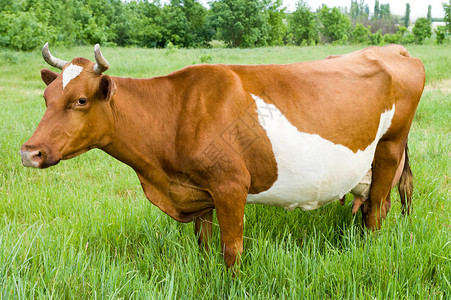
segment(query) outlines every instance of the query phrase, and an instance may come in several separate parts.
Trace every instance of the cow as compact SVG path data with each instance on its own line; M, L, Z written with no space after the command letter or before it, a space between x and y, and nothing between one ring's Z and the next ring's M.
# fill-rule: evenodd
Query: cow
M397 184L402 206L402 214L410 215L411 205L411 201L413 189L412 174L409 163L408 152L407 144L406 148L397 170L392 184L393 189ZM351 190L351 193L354 197L352 210L352 214L355 215L361 206L369 197L369 195L371 184L372 171L370 169L360 181L358 185ZM386 200L386 205L391 206L390 197L390 193ZM345 204L345 195L339 201L341 205Z
M95 148L100 149L133 168L138 177L146 197L164 212L179 222L194 222L195 232L202 246L211 239L212 211L216 211L220 231L222 252L227 266L237 266L243 249L243 221L245 203L254 203L278 206L288 209L311 210L340 199L349 192L363 185L361 207L364 225L371 230L379 229L390 208L390 189L400 178L408 178L407 141L412 121L424 87L425 71L420 60L410 56L406 49L398 45L372 47L327 59L282 65L237 65L209 64L189 66L168 75L146 79L121 78L103 74L110 67L97 44L94 49L96 63L78 56L69 62L54 57L45 44L42 55L48 64L61 70L57 73L47 69L41 69L41 78L47 86L44 93L46 112L32 136L21 146L20 153L24 167L46 168ZM412 193L406 193L409 206Z

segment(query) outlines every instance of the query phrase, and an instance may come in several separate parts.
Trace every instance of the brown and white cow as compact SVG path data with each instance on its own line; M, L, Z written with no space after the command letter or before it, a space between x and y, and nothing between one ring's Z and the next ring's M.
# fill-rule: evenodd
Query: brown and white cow
M389 193L393 183L410 171L404 158L410 126L424 87L425 73L421 60L411 57L402 46L372 47L345 55L322 60L284 65L200 65L190 66L165 76L146 79L119 78L102 74L109 67L97 44L95 48L96 64L84 58L74 58L70 63L51 56L46 43L42 54L49 64L63 70L59 74L46 69L41 70L41 77L48 86L44 93L47 110L33 135L21 148L22 163L27 167L45 168L56 164L62 159L69 159L94 148L99 148L133 168L137 173L146 197L154 204L177 221L188 222L195 220L195 231L201 243L211 237L212 210L215 209L220 228L222 250L226 264L232 266L243 249L243 217L245 203L255 203L310 210L340 199L347 193L366 183L362 191L362 210L364 222L369 229L379 228L390 207ZM404 172L395 178L398 168ZM411 193L405 189L410 204Z

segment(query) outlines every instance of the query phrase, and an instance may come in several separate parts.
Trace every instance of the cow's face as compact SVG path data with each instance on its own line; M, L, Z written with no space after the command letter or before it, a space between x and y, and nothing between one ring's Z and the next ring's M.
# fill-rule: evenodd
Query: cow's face
M31 138L21 147L20 151L23 165L28 167L45 168L56 164L62 159L69 159L94 148L100 148L108 145L111 141L113 126L112 122L113 118L111 106L111 101L116 89L114 81L108 76L95 71L95 64L85 58L76 58L70 62L65 62L61 73L56 73L46 69L41 70L41 77L47 85L44 94L47 110Z

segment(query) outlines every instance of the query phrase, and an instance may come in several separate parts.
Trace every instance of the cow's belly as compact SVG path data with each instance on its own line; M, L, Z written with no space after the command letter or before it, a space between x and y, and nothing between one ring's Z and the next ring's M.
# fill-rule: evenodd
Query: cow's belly
M278 178L268 190L255 194L248 195L247 203L255 203L279 206L291 210L299 207L304 210L311 210L341 198L356 186L370 169L378 141L389 128L395 111L395 107L381 114L378 130L373 142L364 149L354 152L346 147L324 139L318 135L299 132L274 105L265 103L263 99L252 95L257 105L260 124L265 130L271 142L277 165ZM276 112L270 119L261 112L269 107Z

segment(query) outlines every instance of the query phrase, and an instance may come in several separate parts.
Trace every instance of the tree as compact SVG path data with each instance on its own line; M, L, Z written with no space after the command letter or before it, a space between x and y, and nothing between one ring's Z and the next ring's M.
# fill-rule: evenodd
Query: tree
M369 42L369 38L371 34L370 30L366 27L363 25L359 23L357 23L352 34L352 38L354 42L361 44L365 44Z
M163 7L158 23L162 30L162 38L165 42L165 44L171 43L177 46L188 47L192 47L205 45L211 40L213 33L209 28L207 24L207 9L197 0L171 0L170 4Z
M351 20L356 21L359 15L359 6L357 0L351 0L350 14Z
M389 19L391 15L390 6L390 4L381 4L380 7L380 18L385 19Z
M398 31L398 33L401 37L402 38L405 34L407 32L407 28L404 26L399 26Z
M408 3L406 3L406 10L405 15L403 21L404 26L407 28L409 26L410 22L410 12L411 12L410 8L410 4Z
M350 13L350 17L353 22L366 20L368 19L369 11L369 7L368 5L364 3L364 0L360 0L360 2L357 2L357 0L352 0L351 3Z
M373 19L377 19L380 18L380 11L379 0L377 0L375 1L374 12Z
M116 10L120 12L116 17L115 21L112 25L112 31L114 32L114 36L112 39L115 44L119 46L135 45L138 44L138 41L134 39L136 36L136 28L133 27L137 24L136 14L133 12L138 10L134 7L136 7L136 2L131 2L127 5L121 2L117 4L120 7Z
M282 8L282 0L276 0L274 1L270 0L267 4L265 10L267 17L269 28L269 33L268 45L275 45L280 46L284 44L284 38L287 32L287 27L284 22L285 16L285 12L286 8Z
M420 18L418 19L417 19L412 30L412 32L414 35L418 43L422 44L425 39L431 36L432 32L431 31L431 22L426 18Z
M269 38L267 17L264 11L264 3L258 0L217 0L210 3L212 12L210 22L217 30L217 37L225 42L232 47L253 47L266 45Z
M445 15L444 17L444 21L446 24L447 31L451 34L451 0L450 0L448 4L447 3L443 3L443 7Z
M328 42L346 39L348 38L351 27L350 19L345 15L340 12L338 8L334 7L332 9L323 4L318 14L318 18L321 24L320 30L326 42Z
M46 39L52 40L54 38L46 24L41 23L33 12L18 12L14 13L0 14L0 46L7 47L17 50L28 51L43 45Z
M427 19L431 22L432 22L432 17L431 13L432 7L431 5L428 5Z
M144 47L165 47L166 42L163 38L163 30L160 25L161 21L162 8L150 2L135 2L133 1L127 4L131 12L133 28L132 40L136 41L136 45Z
M380 45L382 41L383 38L381 30L379 30L375 33L370 35L370 43L373 45Z
M435 29L436 37L436 42L437 44L441 44L445 41L446 35L446 27L444 26L439 26Z
M288 32L291 37L293 41L296 45L307 44L316 44L318 41L318 34L317 27L315 19L315 15L310 9L307 3L303 0L296 3L296 9L293 13L289 14L287 18L288 26Z
M368 18L370 11L368 4L365 4L364 9L364 11Z

